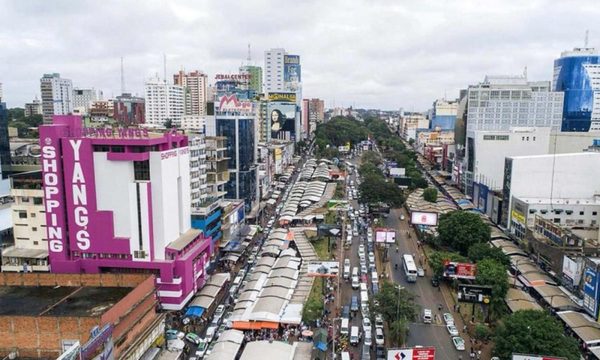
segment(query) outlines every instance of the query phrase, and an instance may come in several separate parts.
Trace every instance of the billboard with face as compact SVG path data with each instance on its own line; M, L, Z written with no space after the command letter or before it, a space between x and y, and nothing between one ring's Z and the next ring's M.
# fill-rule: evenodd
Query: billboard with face
M292 103L284 103L274 102L268 104L267 122L270 133L270 138L272 139L295 140L296 134L296 105Z
M297 55L284 55L284 81L287 82L296 83L301 82L301 72L300 57Z

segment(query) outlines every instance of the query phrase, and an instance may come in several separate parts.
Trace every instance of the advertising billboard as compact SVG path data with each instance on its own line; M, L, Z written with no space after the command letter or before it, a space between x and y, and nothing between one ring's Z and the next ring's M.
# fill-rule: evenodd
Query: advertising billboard
M435 347L415 347L413 348L389 349L387 355L387 360L435 360Z
M332 236L337 236L341 235L342 231L341 229L341 225L333 224L318 224L317 227L317 235L319 236L323 236L327 237Z
M446 261L444 264L444 270L443 275L444 277L462 279L469 279L473 280L476 276L476 264L466 263L462 263Z
M300 56L296 55L284 55L284 81L287 82L296 83L301 82L301 73Z
M389 172L390 176L394 177L398 177L405 176L405 168L391 167L390 169L389 167Z
M218 108L217 111L226 112L231 112L248 113L252 112L253 108L253 102L246 100L239 100L236 95L224 95L219 98L217 104Z
M583 306L586 311L595 319L596 319L598 307L597 303L598 285L598 275L595 269L590 267L586 267L584 273L584 291Z
M463 284L458 284L458 300L463 302L480 303L489 304L492 294L492 286L475 285Z
M334 261L312 261L307 264L307 275L315 277L336 277L339 273L339 263Z
M582 274L583 262L578 262L565 255L564 254L563 259L562 273L564 282L563 283L566 287L572 290L580 284Z
M411 223L416 225L437 226L438 220L438 215L437 213L427 212L412 212L411 215Z
M375 229L375 241L378 243L395 243L396 235L396 234L395 230L391 229L382 228L379 228Z
M268 104L267 111L267 123L271 139L295 140L296 134L295 123L296 125L296 105L292 103L273 102Z
M287 102L296 103L297 98L296 97L296 93L290 92L269 92L268 96L268 100L274 102Z

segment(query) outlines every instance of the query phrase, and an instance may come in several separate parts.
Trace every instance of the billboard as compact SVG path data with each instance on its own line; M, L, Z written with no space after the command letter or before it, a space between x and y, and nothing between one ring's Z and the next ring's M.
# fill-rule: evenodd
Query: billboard
M573 260L564 254L563 259L562 273L564 282L563 282L571 291L580 284L582 273L582 268L583 266L582 262L578 262Z
M411 223L416 225L437 226L438 220L438 215L437 213L427 212L416 212L416 211L411 213Z
M333 224L318 224L317 227L317 235L320 236L337 236L341 235L342 231L341 229L341 225Z
M295 123L296 125L296 105L292 103L286 103L277 102L273 103L269 103L267 109L267 125L272 139L295 140L296 134Z
M301 82L301 73L300 56L296 55L284 55L284 81L287 82L296 83Z
M297 98L296 97L296 93L290 92L269 92L268 96L268 100L274 102L287 102L296 103Z
M473 280L476 276L476 264L445 261L444 266L443 277L462 279L469 279Z
M387 360L435 360L435 347L413 347L415 348L392 349L388 350L387 356Z
M463 302L480 303L489 304L492 294L492 286L475 285L463 284L458 284L458 300Z
M389 169L389 175L393 177L400 177L405 176L405 168L392 167L390 168Z
M537 355L532 355L516 354L512 354L512 360L566 360L566 358L560 357L545 356Z
M382 228L379 228L375 229L375 242L380 243L395 243L396 235L396 234L395 230L391 229Z
M338 276L339 272L339 263L334 261L312 261L307 264L307 275L315 277L334 277Z
M218 107L217 111L226 112L233 112L248 113L252 112L253 108L253 102L246 100L239 100L236 95L225 95L220 97L217 103Z
M590 267L586 267L584 273L584 289L583 306L586 311L595 319L597 315L598 306L597 302L598 288L598 275L595 269Z

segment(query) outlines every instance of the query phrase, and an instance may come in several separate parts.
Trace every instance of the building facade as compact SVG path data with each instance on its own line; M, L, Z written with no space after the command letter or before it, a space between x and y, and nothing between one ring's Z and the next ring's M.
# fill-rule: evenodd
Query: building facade
M94 101L98 100L98 94L96 90L92 88L93 89L87 89L75 88L73 91L73 110L79 114L84 115L88 115L91 107L91 105Z
M245 65L239 68L240 74L249 75L251 76L247 84L248 88L258 94L262 93L263 89L262 83L263 79L263 72L261 66Z
M196 115L203 116L207 114L207 86L208 80L207 75L202 72L196 70L188 73L181 71L174 75L174 84L183 87L184 91L184 105L185 109L184 111L185 115Z
M564 92L564 100L561 130L567 132L583 132L600 130L600 54L595 48L577 48L561 53L561 57L554 61L554 69L553 90Z
M202 287L206 280L205 268L212 251L210 239L205 238L201 231L191 228L190 175L188 137L176 133L150 134L144 129L108 128L84 128L78 116L56 116L52 125L40 126L40 145L42 149L42 164L49 256L52 273L148 272L156 275L157 293L163 308L180 311L198 288Z
M26 103L24 107L24 112L26 117L29 117L35 115L42 115L42 106L41 101L37 99L37 97L30 103Z
M450 130L454 131L455 124L457 116L458 106L458 101L448 101L444 99L437 99L433 104L430 121L430 128L434 130L436 129L443 130Z
M144 98L133 96L128 92L116 97L114 101L114 118L120 125L125 126L137 125L145 123L145 102Z
M42 106L42 110L45 124L51 122L53 115L67 115L73 113L73 89L72 80L61 78L59 73L53 73L51 74L44 74L40 81L40 85Z
M181 117L185 114L185 103L184 88L179 85L172 85L157 78L148 80L145 84L145 104L146 124L155 127L163 127L169 120L173 126L180 126Z
M8 196L10 191L10 183L8 177L12 174L11 157L11 153L9 140L8 121L8 110L5 102L0 102L0 198L3 197Z

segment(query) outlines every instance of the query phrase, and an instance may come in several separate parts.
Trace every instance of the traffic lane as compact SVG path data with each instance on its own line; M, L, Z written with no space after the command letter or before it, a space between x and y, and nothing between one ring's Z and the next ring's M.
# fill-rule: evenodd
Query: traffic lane
M457 360L462 355L463 359L467 359L465 351L459 352L455 349L450 336L444 325L413 323L409 325L409 336L408 347L421 346L432 346L432 339L435 339L435 344L433 345L436 349L435 359L439 360Z

